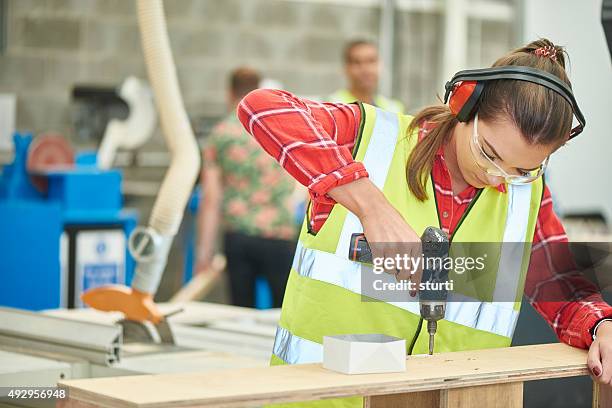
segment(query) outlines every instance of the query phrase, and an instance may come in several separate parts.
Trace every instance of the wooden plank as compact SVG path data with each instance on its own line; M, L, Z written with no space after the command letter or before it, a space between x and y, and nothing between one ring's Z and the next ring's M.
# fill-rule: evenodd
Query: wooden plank
M271 403L313 400L360 395L365 396L424 391L552 378L587 375L586 351L560 344L549 344L440 354L428 357L410 356L407 362L407 370L402 373L346 375L326 370L319 364L228 370L217 372L182 374L167 374L133 377L87 379L61 382L70 390L71 398L110 407L140 407L147 408L201 406L243 407Z
M408 407L413 408L440 408L440 396L441 392L437 390L429 391L383 395L372 396L364 398L364 408L404 408Z
M484 407L509 408L522 408L523 404L523 382L515 382L513 383L505 383L463 388L456 388L441 391L439 408L461 408Z
M603 385L594 382L593 403L593 408L612 408L612 388L608 385Z
M100 406L98 405L89 403L68 398L69 399L58 399L56 403L56 408L96 408Z

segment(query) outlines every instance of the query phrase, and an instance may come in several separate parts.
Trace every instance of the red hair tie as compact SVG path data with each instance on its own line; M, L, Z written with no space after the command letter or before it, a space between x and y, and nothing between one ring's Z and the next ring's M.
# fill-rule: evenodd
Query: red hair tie
M557 55L556 57L557 52L554 46L544 46L536 49L534 52L535 55L543 57L548 57L554 61L556 62L557 60Z

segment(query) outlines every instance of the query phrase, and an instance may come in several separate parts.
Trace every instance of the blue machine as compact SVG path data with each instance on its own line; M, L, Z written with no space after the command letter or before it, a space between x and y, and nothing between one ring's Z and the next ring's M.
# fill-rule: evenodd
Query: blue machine
M26 163L33 136L16 134L14 138L15 154L13 163L5 166L0 177L0 305L33 310L63 307L81 307L80 294L89 288L115 283L130 285L135 264L127 249L127 237L137 224L137 211L122 209L121 183L122 175L119 170L99 170L89 155L77 158L75 167L68 170L46 172L45 176L48 187L46 193L41 193L33 186L26 168Z

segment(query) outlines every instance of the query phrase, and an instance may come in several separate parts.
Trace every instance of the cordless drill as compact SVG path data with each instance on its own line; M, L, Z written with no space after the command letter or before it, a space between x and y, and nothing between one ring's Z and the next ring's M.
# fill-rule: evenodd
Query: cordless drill
M446 285L448 278L448 272L446 259L449 253L450 242L445 232L435 227L427 227L421 237L423 256L423 273L419 292L420 314L423 319L427 321L427 330L429 334L429 355L433 354L435 334L437 330L437 321L444 318L448 291ZM372 256L371 249L363 233L352 234L349 252L349 260L365 263L372 263Z

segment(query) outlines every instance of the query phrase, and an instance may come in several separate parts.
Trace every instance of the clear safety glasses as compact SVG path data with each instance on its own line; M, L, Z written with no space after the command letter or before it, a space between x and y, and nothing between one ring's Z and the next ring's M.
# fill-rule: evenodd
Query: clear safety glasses
M539 178L544 172L549 160L548 156L541 165L536 169L528 171L522 171L516 170L512 173L508 173L501 167L483 150L477 128L478 116L476 113L474 120L473 132L470 145L476 163L483 171L492 176L503 177L507 184L519 185L528 184Z

